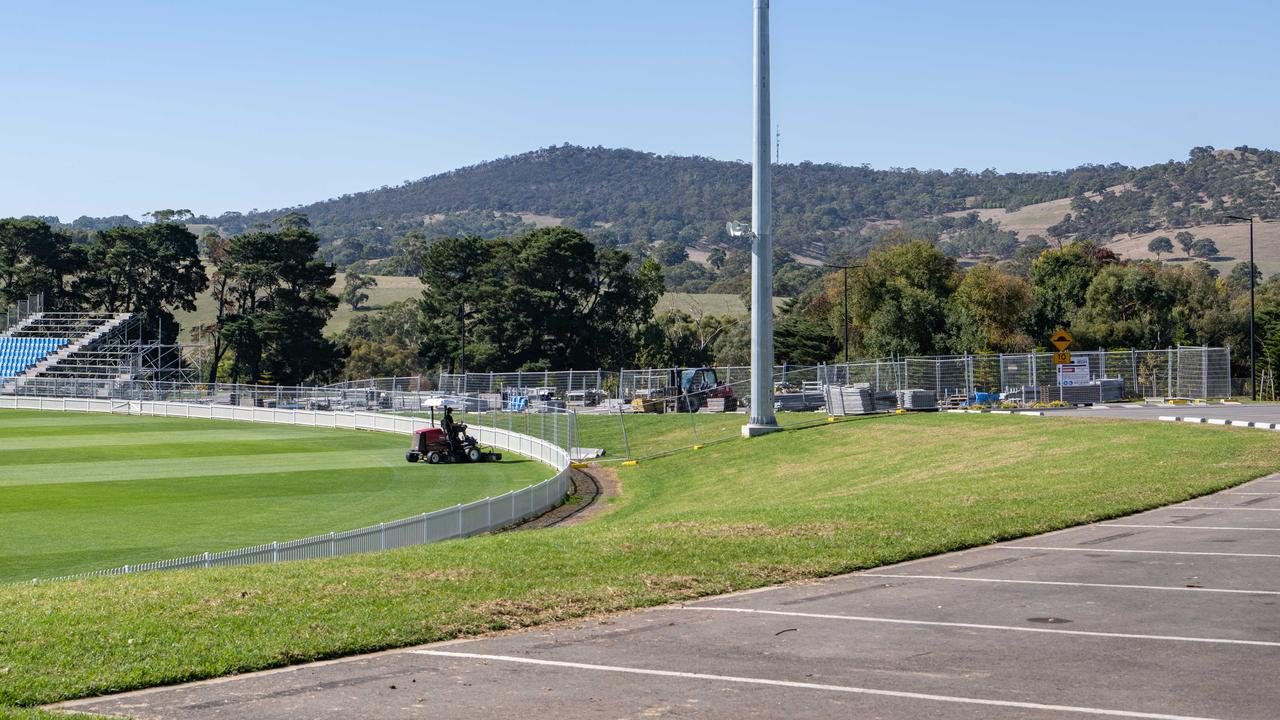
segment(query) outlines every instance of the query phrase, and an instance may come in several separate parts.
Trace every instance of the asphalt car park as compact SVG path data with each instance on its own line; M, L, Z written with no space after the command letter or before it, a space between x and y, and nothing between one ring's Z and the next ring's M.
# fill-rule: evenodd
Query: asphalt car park
M63 707L137 717L380 718L498 716L581 718L617 717L988 718L1116 717L1273 719L1280 711L1280 479L1272 477L1202 498L1128 517L811 583L788 585L508 635L433 645L176 687L68 703Z

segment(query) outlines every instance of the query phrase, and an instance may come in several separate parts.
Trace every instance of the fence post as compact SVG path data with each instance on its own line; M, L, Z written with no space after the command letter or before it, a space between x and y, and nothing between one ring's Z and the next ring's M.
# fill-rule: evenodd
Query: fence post
M273 550L272 559L273 563L279 563L279 554L278 541L272 541L272 552Z
M336 546L336 533L332 531L329 534L329 545L330 549L329 556L332 557L337 557Z

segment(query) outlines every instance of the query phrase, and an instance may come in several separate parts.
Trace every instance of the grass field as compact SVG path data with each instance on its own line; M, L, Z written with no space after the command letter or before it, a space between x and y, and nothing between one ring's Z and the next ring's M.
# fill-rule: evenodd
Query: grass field
M933 414L860 419L721 444L620 469L622 493L612 512L577 527L487 536L384 553L305 563L164 573L0 589L0 706L31 705L79 696L175 682L573 618L865 568L1107 518L1212 492L1280 468L1280 436L1249 430L1101 420Z
M407 464L403 458L408 438L391 434L199 420L0 410L0 582L60 575L357 528L503 493L547 478L552 470L543 464L508 454L503 462L442 468Z

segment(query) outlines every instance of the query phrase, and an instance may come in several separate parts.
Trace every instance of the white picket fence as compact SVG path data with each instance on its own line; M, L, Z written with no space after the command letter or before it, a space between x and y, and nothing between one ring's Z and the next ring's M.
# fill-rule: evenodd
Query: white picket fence
M172 569L243 565L331 557L391 549L470 536L492 531L543 513L561 504L569 492L570 459L568 451L550 442L532 436L496 427L472 425L467 429L481 443L539 460L555 470L554 476L542 482L495 497L364 528L288 541L88 572L54 579L68 579ZM431 423L429 419L364 412L289 410L187 403L9 396L0 396L0 409L12 409L123 414L200 419L217 419L410 434Z

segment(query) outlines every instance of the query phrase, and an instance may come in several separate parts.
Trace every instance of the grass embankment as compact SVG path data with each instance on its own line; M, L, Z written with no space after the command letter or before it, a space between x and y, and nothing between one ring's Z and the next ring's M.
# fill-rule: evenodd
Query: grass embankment
M550 477L548 466L510 454L502 463L440 467L405 463L408 437L390 434L217 421L0 410L0 582L54 576L353 529L503 493Z
M748 415L740 413L678 413L664 414L622 413L597 415L577 414L576 419L578 430L578 444L585 448L600 448L605 450L603 461L631 458L645 458L690 447L694 445L714 443L741 437L741 429L748 421ZM786 426L826 423L826 415L812 412L782 412L777 414L778 424Z
M1166 424L992 416L915 415L857 420L722 444L621 469L623 493L614 511L584 525L529 533L509 533L377 554L278 566L167 573L0 589L0 692L0 704L23 705L213 676L627 609L791 580L836 574L1110 517L1211 492L1280 468L1280 438L1270 433Z

